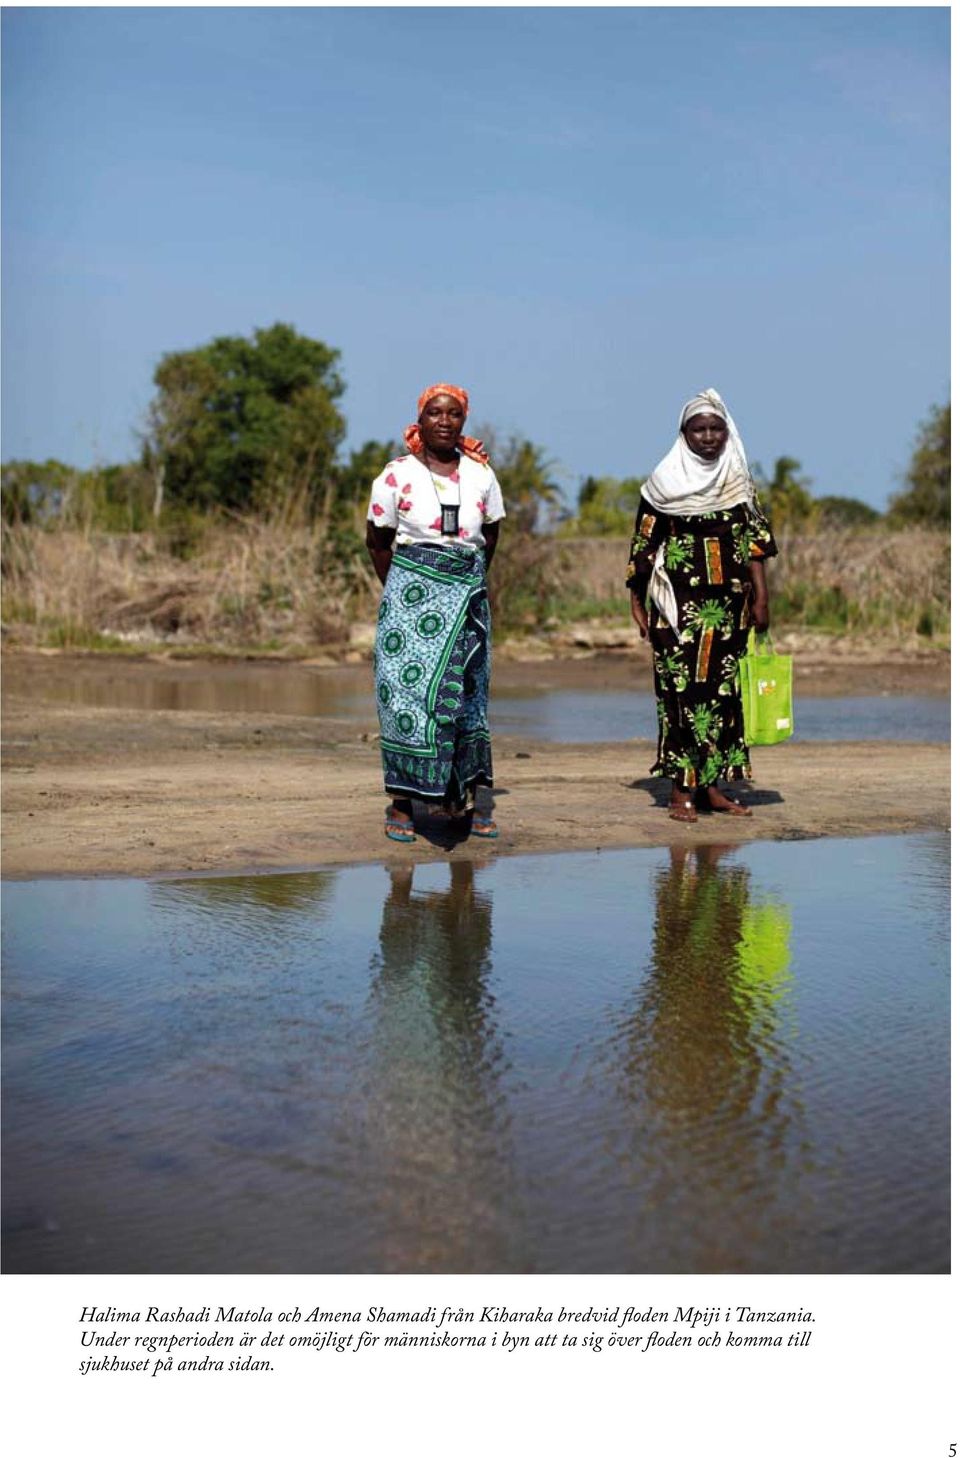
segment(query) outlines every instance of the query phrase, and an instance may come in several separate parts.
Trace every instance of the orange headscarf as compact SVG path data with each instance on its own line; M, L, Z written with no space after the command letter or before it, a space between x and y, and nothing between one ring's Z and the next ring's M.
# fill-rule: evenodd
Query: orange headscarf
M465 419L468 412L469 398L466 390L448 383L437 383L422 391L417 404L418 422L408 426L404 432L404 440L412 454L419 455L423 450L423 442L419 424L419 418L429 401L442 394L449 395L462 405ZM457 447L462 453L483 464L487 464L490 458L483 447L482 441L462 434L457 441Z

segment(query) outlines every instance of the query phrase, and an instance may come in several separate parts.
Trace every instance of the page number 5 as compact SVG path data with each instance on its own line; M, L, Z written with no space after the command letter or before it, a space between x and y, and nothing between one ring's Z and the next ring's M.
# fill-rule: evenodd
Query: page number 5
M949 1444L948 1458L957 1458L957 1443L955 1442Z

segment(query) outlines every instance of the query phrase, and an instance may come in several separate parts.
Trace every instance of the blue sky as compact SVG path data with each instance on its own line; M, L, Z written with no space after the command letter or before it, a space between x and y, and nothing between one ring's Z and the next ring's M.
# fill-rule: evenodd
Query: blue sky
M709 383L721 390L737 419L751 459L798 456L817 491L850 493L882 506L908 460L919 420L949 392L948 226L949 13L946 8L321 9L6 9L4 13L4 458L55 456L78 464L131 458L159 356L282 319L342 350L350 444L399 435L424 384L444 377L472 392L471 424L524 433L547 449L568 492L587 474L645 474L671 443L681 401Z

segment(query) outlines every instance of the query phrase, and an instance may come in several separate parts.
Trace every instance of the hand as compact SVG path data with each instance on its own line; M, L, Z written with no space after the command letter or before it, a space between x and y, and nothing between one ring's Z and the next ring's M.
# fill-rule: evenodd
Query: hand
M764 560L750 561L750 571L752 599L750 613L750 622L757 631L766 632L769 628L768 590L766 580Z
M648 635L648 616L645 608L643 604L636 594L631 592L631 614L634 621L637 625L642 639L646 639Z

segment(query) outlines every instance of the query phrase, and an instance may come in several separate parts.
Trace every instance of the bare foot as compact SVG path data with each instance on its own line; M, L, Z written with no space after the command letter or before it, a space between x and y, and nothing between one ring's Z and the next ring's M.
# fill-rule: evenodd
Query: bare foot
M753 812L739 800L727 798L714 784L706 788L706 794L709 805L712 811L722 813L727 813L738 816L750 816Z

